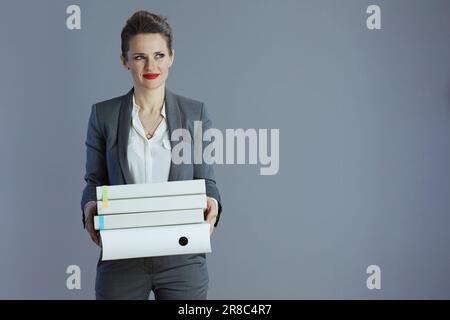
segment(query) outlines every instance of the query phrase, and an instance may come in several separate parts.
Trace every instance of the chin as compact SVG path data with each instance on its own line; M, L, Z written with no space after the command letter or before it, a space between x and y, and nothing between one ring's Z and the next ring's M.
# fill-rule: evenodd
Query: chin
M148 89L156 89L163 85L165 83L163 82L159 82L157 83L145 83L141 84L141 87Z

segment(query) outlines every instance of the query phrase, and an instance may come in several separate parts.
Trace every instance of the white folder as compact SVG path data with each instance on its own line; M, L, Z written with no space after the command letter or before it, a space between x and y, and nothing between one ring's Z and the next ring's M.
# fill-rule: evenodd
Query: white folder
M138 212L161 211L173 210L194 209L205 209L207 201L206 194L202 194L198 195L191 195L171 196L159 197L143 198L127 199L111 200L107 202L107 205L104 209L104 205L103 201L97 201L98 215L126 213Z
M130 184L122 185L100 186L96 187L97 201L133 198L142 198L151 197L183 195L196 194L206 194L205 179L199 179L197 180L172 181L147 184Z
M105 230L100 231L102 246L102 261L110 260L134 258L184 254L207 253L211 251L209 228L209 223L205 222L204 223L166 226L123 229Z
M204 219L203 209L193 209L189 210L183 210L165 211L149 212L133 213L95 216L94 219L94 226L96 230L117 229L140 227L183 224L198 223L202 223Z

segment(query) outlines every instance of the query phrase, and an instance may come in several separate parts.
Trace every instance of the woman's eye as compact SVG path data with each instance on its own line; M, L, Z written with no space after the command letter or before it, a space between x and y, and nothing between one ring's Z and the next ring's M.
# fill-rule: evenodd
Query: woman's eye
M137 56L136 55L135 60L141 60L142 57L143 59L143 56Z
M162 54L157 54L156 57L159 58L163 58L165 55L161 53Z

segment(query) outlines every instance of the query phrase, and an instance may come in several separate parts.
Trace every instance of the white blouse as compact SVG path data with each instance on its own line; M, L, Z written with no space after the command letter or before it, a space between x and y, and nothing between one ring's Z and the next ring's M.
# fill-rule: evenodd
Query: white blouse
M140 120L139 115L140 106L136 104L134 94L133 97L132 124L130 127L129 137L127 149L128 165L133 181L137 184L159 182L168 182L171 160L171 148L165 110L165 101L161 111L163 119L157 128L151 140L146 138L144 128Z

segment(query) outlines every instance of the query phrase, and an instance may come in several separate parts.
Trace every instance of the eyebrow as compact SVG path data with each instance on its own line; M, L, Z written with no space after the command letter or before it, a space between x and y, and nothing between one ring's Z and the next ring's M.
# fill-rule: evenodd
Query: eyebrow
M135 53L132 55L146 55L146 53ZM154 53L154 54L165 53L162 51L157 51L155 52Z

